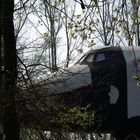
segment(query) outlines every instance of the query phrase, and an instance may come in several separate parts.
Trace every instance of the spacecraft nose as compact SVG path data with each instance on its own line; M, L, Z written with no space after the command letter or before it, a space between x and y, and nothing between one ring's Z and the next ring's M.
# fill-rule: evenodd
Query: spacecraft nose
M46 92L50 94L55 94L67 92L72 92L70 91L76 90L80 88L87 87L85 86L91 85L91 77L90 70L87 65L81 65L77 64L72 67L67 69L60 70L57 72L56 72L49 76L50 77L46 80L44 84Z

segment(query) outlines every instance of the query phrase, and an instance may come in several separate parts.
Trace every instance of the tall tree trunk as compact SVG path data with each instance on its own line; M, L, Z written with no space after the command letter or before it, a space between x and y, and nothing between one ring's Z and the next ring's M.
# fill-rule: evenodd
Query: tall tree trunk
M1 17L2 9L2 0L0 0L0 89L1 87L1 80L2 66L2 52L1 54L2 48L1 35L1 24L2 20L1 22L2 18L1 20L2 15Z
M17 118L16 107L15 102L16 88L17 70L16 48L16 44L14 32L13 18L14 4L14 0L1 0L1 38L2 42L1 45L3 52L4 64L3 63L4 70L4 74L3 72L4 77L3 86L5 92L4 103L4 116L3 121L5 137L5 140L19 140L19 128Z

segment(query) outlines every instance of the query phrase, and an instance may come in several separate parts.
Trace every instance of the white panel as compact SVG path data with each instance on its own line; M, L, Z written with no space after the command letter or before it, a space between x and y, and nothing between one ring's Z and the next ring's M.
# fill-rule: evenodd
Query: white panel
M57 73L54 73L46 80L45 87L44 87L46 92L49 94L56 94L65 92L69 92L73 90L78 89L82 87L87 87L85 86L91 85L92 81L91 80L91 75L90 70L88 66L89 65L82 65L76 64L76 65L68 69L56 72Z
M123 53L126 61L127 73L127 114L128 112L127 116L128 118L137 117L135 116L140 116L140 88L137 84L138 82L139 81L133 78L135 77L136 79L136 76L140 76L140 72L137 73L138 66L137 68L136 64L135 66L136 62L135 60L138 60L140 57L140 48L136 47L130 47L130 46L125 49L124 49Z
M116 104L119 98L119 92L117 88L118 87L116 87L112 85L110 85L110 92L108 94L110 97L110 104Z

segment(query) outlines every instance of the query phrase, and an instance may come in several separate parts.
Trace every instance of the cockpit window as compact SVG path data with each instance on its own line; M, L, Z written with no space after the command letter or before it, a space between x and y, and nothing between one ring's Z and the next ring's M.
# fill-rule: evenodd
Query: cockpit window
M102 53L98 53L100 54L97 54L95 62L96 61L97 62L104 61L105 59L105 55Z
M85 54L84 56L82 56L76 64L79 63L79 64L83 62L86 56Z
M99 62L103 61L107 58L105 58L105 54L103 53L89 53L91 54L85 55L75 64L79 63L80 64L86 64Z
M84 62L90 63L94 61L95 55L96 54L90 54L85 58Z
M95 54L91 53L93 54L84 55L77 63L82 63L82 64L94 62L93 61L95 57Z

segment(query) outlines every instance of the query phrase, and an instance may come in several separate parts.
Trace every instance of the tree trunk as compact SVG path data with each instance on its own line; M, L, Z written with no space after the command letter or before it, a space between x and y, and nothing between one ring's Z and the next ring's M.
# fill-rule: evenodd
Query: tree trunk
M3 56L4 65L3 63L4 72L3 75L4 75L3 86L5 92L4 101L4 116L3 121L5 137L5 140L19 140L19 128L17 118L16 107L15 102L16 88L17 70L16 48L16 44L14 32L13 18L14 4L14 0L1 0L1 37L0 35L1 39L2 43L1 42L1 47L3 51L1 53Z
M1 87L1 80L2 66L2 52L1 54L2 48L1 35L1 24L2 20L1 22L2 18L1 20L2 15L1 17L2 9L2 0L0 0L0 89Z

